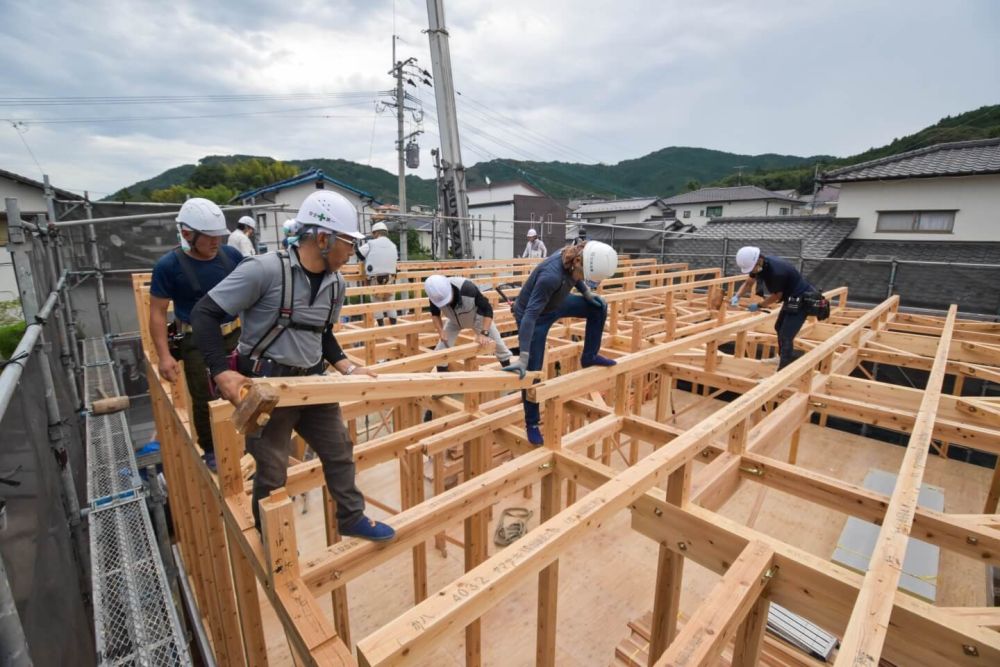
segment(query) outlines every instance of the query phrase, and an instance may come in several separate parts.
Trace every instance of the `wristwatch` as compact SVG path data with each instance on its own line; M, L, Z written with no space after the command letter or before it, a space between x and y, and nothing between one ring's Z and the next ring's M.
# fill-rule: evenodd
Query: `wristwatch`
M487 337L489 337L489 330L481 330L479 333L484 336Z
M355 370L356 370L357 366L353 364L349 365L345 373L343 374L348 375L352 375Z

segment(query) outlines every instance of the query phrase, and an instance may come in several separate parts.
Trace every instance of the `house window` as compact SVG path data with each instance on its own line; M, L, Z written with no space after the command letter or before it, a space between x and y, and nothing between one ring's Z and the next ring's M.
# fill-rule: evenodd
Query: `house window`
M706 208L706 217L713 218L722 216L722 211L723 207L721 206L711 206Z
M879 211L876 232L910 232L933 233L952 233L956 210L946 210L944 211Z
M256 215L258 228L267 228L267 215L264 213L260 213Z
M683 211L683 218L688 219L686 218L690 218L691 212L690 210L687 210Z
M788 215L789 215L789 208L787 207L781 207L779 210L779 214L783 216Z
M701 217L705 217L705 210L703 209L701 209L699 215Z

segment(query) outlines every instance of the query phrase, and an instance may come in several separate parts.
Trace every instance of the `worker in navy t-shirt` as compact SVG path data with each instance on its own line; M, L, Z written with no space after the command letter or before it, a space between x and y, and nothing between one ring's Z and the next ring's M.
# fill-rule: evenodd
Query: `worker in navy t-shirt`
M150 291L149 329L159 358L158 369L162 377L175 383L179 376L179 361L184 361L184 372L191 398L194 427L207 465L215 471L215 457L208 408L211 392L204 361L194 342L190 320L192 310L198 300L225 278L243 258L235 247L223 245L229 234L222 211L216 204L204 198L191 198L183 204L176 219L182 242L180 246L163 255L154 266ZM173 301L177 340L176 359L168 341L167 310ZM222 327L229 350L235 348L239 338L239 330L232 321Z
M792 264L779 257L762 255L758 247L746 246L737 251L736 262L742 273L748 276L742 287L732 298L731 305L736 306L740 298L750 292L756 283L761 282L769 294L760 304L752 303L747 308L752 312L782 302L782 308L776 321L775 326L778 342L779 358L779 371L797 358L794 348L794 339L804 324L807 309L800 297L818 292Z

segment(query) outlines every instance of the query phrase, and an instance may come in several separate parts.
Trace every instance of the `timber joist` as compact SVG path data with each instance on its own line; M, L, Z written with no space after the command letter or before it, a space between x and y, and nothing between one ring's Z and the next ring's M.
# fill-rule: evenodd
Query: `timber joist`
M584 322L563 320L551 328L544 369L523 379L499 371L494 358L467 337L441 351L423 298L393 301L400 314L398 324L372 329L371 314L384 306L378 302L348 305L337 336L350 359L378 370L378 378L337 376L260 380L279 391L278 407L339 402L354 434L361 419L374 416L378 428L355 446L355 466L362 475L387 466L399 478L401 506L385 520L398 531L394 542L377 544L336 535L332 501L324 503L327 543L306 546L296 532L289 498L324 485L321 465L315 459L290 466L286 487L261 504L262 533L253 527L241 436L232 427L228 403L211 406L219 473L211 476L200 463L182 400L148 365L169 488L198 490L198 504L171 497L173 519L208 627L231 630L214 643L219 664L270 665L257 584L269 599L297 664L426 665L442 650L470 666L503 654L504 630L481 620L528 582L538 587L535 664L566 662L557 620L577 610L558 606L561 579L583 576L559 566L567 551L627 511L634 530L658 543L659 556L647 564L658 583L650 593L649 664L712 664L725 653L735 665L756 665L763 647L768 606L773 601L843 638L837 664L876 665L881 656L895 664L1000 665L1000 617L982 605L936 607L897 589L898 563L910 537L985 564L1000 564L1000 474L993 474L984 511L940 512L916 506L915 495L933 453L950 443L1000 453L1000 403L985 395L947 395L942 389L946 375L974 380L1000 380L1000 325L901 313L897 296L868 309L847 308L847 290L831 290L834 314L827 322L807 322L798 339L802 357L779 372L766 358L775 355L774 313L751 313L726 307L742 277L648 261L633 263L599 288L610 306L601 352L618 361L612 368L579 368ZM802 503L872 522L882 531L867 575L854 572L800 546L792 534L781 539L719 513L747 487L790 495ZM829 415L910 434L894 492L881 494L797 463L800 441L825 428ZM412 561L413 599L408 608L364 637L352 637L346 584L361 592L372 568L402 559ZM489 513L501 500L532 488L540 494L537 525L506 548L495 549L488 539ZM418 281L431 272L470 276L488 285L511 281L531 264L518 262L505 266L420 266L400 273L409 281L387 290L358 286L350 293L372 298L388 291L420 296ZM436 591L428 587L429 543L442 550L449 539L463 548L465 572ZM688 558L720 576L716 583L677 626ZM876 362L930 371L925 389L878 382L868 366ZM546 445L535 449L524 437L520 391L541 404ZM228 557L210 548L205 512L224 533ZM498 307L496 323L515 345L515 326L509 309ZM599 583L606 564L595 561L584 575ZM140 276L134 284L140 310L148 290ZM445 489L443 471L458 471L457 484ZM330 594L332 619L318 602ZM463 525L460 543L445 533ZM607 627L593 628L595 639L607 634ZM233 586L215 585L227 573Z

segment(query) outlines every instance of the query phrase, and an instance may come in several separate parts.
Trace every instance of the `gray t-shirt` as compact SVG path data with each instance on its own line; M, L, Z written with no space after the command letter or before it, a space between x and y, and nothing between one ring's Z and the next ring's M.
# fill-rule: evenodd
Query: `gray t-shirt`
M245 259L208 294L217 305L231 315L239 315L242 327L238 350L241 354L249 354L256 343L270 331L278 316L282 301L282 266L277 253L268 253ZM310 304L310 281L300 264L296 250L289 252L292 282L294 286L292 320L297 323L312 326L324 326L330 315L331 298L334 303L334 312L331 321L336 322L345 298L346 284L339 272L325 274L314 302ZM309 368L319 363L322 357L321 333L288 328L266 350L266 356L282 364L303 368Z

